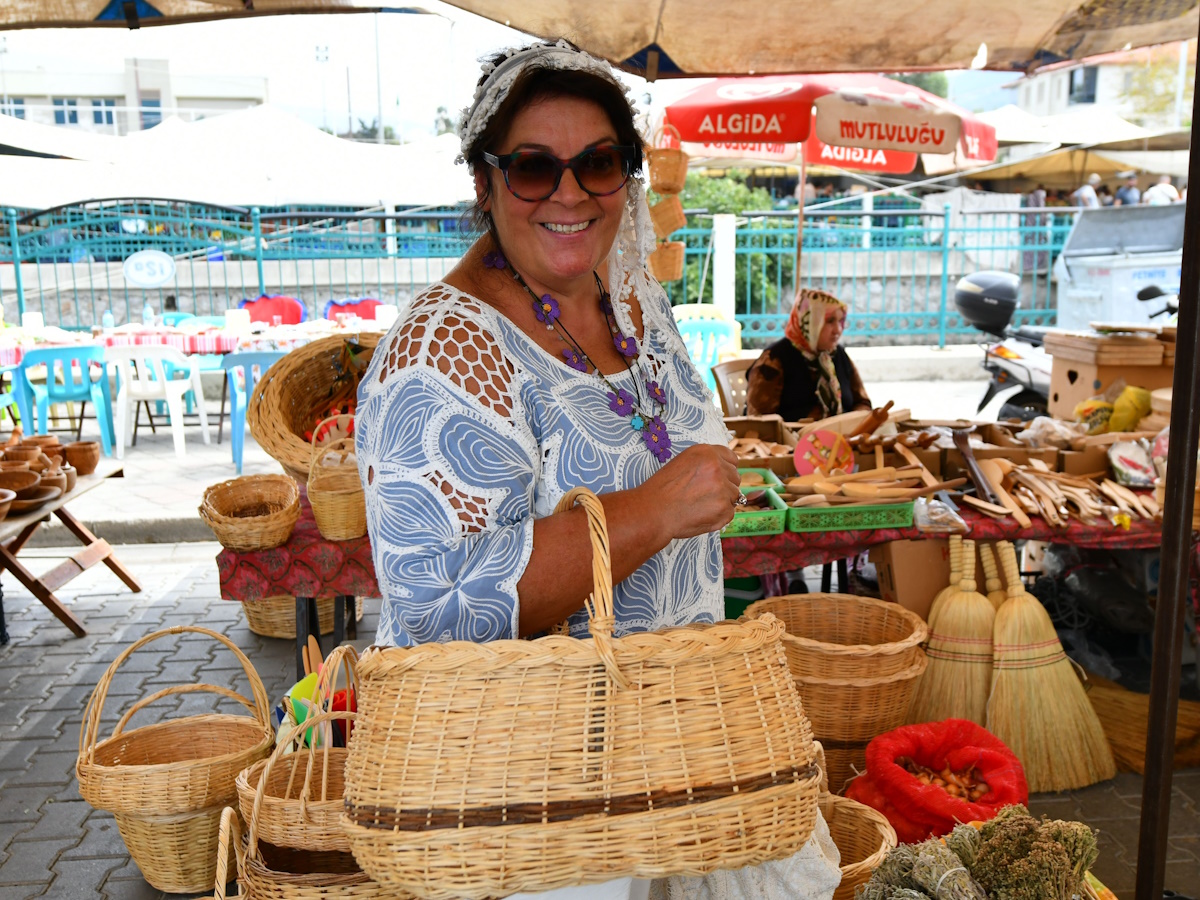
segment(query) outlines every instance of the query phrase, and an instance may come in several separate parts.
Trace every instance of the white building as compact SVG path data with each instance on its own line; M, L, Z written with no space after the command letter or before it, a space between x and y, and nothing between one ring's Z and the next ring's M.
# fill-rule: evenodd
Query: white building
M142 130L158 125L164 115L175 114L189 121L262 104L268 100L268 80L264 77L240 75L172 75L167 60L126 59L122 70L83 73L37 69L5 69L0 87L0 111L30 121L116 135Z

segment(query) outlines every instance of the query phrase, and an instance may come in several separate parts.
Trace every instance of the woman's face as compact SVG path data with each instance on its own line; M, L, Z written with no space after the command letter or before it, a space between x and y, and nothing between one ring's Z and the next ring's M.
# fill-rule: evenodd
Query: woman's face
M629 186L607 196L592 196L580 187L571 169L564 170L556 192L542 201L520 200L507 189L502 171L485 164L476 170L476 195L482 198L487 177L492 189L482 208L490 212L505 253L519 274L548 288L568 288L573 280L588 277L606 259L616 239ZM542 150L565 161L592 146L617 144L616 132L603 109L592 101L571 97L552 97L536 101L517 113L503 141L494 151L499 157L519 150Z
M825 312L825 321L819 336L817 351L822 352L831 352L836 348L844 331L846 314L844 310L839 308L831 308Z

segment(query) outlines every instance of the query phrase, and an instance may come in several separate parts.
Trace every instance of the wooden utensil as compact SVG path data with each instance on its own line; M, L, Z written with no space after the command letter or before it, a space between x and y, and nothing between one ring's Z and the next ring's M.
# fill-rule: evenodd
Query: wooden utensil
M962 495L962 501L973 508L987 515L997 518L1003 518L1011 515L1011 511L1006 507L992 504L970 495Z
M937 483L937 478L929 472L912 451L909 447L898 441L894 447L896 453L912 466L918 466L921 479L927 485L932 485Z
M1014 517L1023 528L1030 528L1032 523L1025 511L1005 490L1003 486L1003 473L994 460L975 461L972 455L970 461L979 471L980 475L989 485L991 495L997 500L996 505L1000 505L1009 509ZM962 432L965 439L966 433Z
M969 443L969 433L965 430L957 429L952 432L954 443L962 455L969 475L976 488L977 496L994 505L1005 505L989 478L982 472L981 465L975 458ZM997 484L1003 476L997 475ZM1027 522L1024 527L1029 527Z
M851 437L858 435L868 434L873 434L875 430L889 420L889 413L895 402L889 400L885 406L873 409L870 413L855 429L850 432Z

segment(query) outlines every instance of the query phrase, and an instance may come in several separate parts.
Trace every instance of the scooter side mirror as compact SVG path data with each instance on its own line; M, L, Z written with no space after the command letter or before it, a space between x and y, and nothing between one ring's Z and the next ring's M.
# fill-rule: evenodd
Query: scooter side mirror
M1148 285L1137 292L1136 296L1138 301L1144 302L1160 298L1165 295L1166 292L1156 285Z

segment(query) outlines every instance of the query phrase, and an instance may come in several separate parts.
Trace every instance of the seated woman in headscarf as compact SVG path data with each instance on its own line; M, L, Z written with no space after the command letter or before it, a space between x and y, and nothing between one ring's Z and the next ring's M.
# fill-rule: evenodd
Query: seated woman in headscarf
M856 368L839 342L845 326L847 305L827 292L812 289L802 289L785 326L785 337L768 347L747 372L747 412L751 415L779 414L787 421L825 418L846 412L872 409L871 404Z

